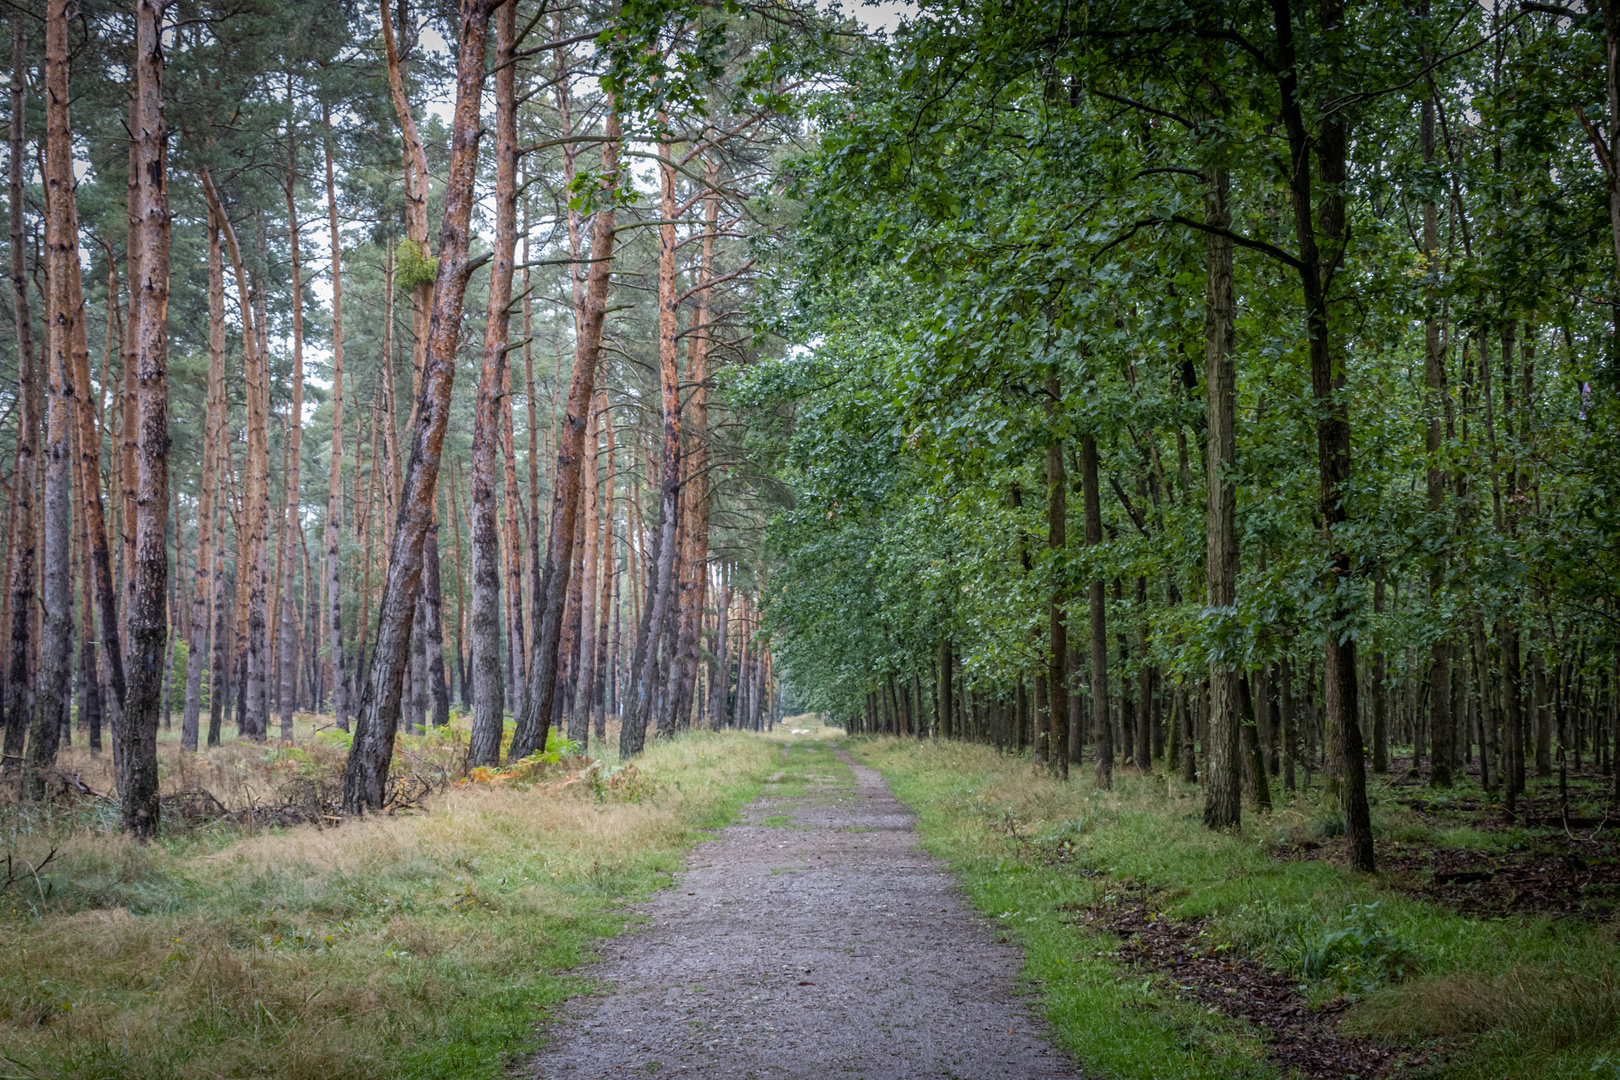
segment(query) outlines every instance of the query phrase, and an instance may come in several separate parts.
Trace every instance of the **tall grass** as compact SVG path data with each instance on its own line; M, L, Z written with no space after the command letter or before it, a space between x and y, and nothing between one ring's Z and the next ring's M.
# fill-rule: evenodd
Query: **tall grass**
M582 985L567 970L587 958L592 941L625 926L624 905L666 881L701 828L725 822L757 791L778 747L744 735L696 735L654 744L639 764L645 778L632 788L603 784L451 787L431 794L419 812L289 828L225 825L168 834L162 843L140 846L96 824L94 808L33 813L14 809L1 819L14 866L56 854L37 888L30 876L0 897L0 1075L89 1078L283 1077L288 1079L495 1076L511 1055L532 1044L548 1007ZM286 751L238 745L176 766L218 783L240 770L242 798L263 794L262 757ZM291 770L321 762L318 746Z

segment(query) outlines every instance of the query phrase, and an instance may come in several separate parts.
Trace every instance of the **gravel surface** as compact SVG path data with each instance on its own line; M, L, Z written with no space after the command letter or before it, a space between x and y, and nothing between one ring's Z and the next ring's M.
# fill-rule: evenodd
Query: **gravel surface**
M1065 1080L1081 1075L1066 1056L1052 1047L1016 974L1022 958L961 896L944 866L916 847L911 813L893 797L881 775L826 745L805 743L784 750L784 766L762 797L745 809L743 820L700 847L674 884L641 909L651 924L608 942L594 971L600 990L562 1006L545 1032L550 1041L525 1070L536 1080L582 1080L630 1073L685 1073L717 1078L890 1080L942 1076L978 1080Z

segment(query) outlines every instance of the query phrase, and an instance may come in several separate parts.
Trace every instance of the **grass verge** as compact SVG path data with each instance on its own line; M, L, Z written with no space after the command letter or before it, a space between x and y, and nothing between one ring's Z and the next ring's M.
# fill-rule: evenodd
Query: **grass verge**
M238 829L228 826L172 833L152 846L133 844L82 814L32 814L14 807L0 820L6 848L19 866L58 853L38 882L28 876L6 893L0 923L0 1076L69 1078L437 1078L491 1076L532 1045L547 1008L584 985L567 971L588 958L592 941L625 928L625 906L666 883L700 830L728 823L776 765L780 748L745 734L696 734L652 745L639 764L644 780L627 788L579 784L563 789L474 784L433 794L419 813L347 821L335 828Z
M1025 946L1027 976L1039 986L1057 1036L1090 1070L1112 1077L1167 1080L1275 1076L1252 1029L1182 999L1169 978L1146 975L1111 959L1119 941L1084 925L1076 911L1145 886L1157 888L1153 902L1172 916L1206 918L1213 948L1241 950L1296 976L1312 998L1351 997L1346 1027L1430 1050L1435 1072L1462 1080L1620 1077L1620 970L1614 925L1532 917L1472 919L1405 896L1378 879L1352 875L1326 862L1278 859L1270 849L1310 830L1322 815L1303 799L1263 818L1246 813L1243 833L1214 835L1201 828L1201 792L1178 781L1117 774L1113 791L1099 791L1079 769L1069 784L1054 782L1025 759L1000 757L988 747L885 738L845 742L856 758L884 772L898 797L915 808L922 845L951 863L975 904ZM1376 809L1392 829L1401 824L1387 803Z

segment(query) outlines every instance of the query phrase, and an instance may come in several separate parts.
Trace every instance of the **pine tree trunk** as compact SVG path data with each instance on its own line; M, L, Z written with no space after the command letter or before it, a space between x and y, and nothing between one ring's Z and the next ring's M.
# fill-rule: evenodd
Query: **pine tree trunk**
M246 673L241 685L240 734L245 738L262 742L268 731L265 707L268 657L265 620L268 595L268 525L269 503L268 470L268 363L261 352L249 285L237 237L206 167L198 170L205 196L221 228L236 282L242 324L246 415L245 480L243 494L244 534L237 534L237 584L245 627L239 638Z
M221 436L225 338L224 320L223 265L219 228L210 211L208 221L209 339L209 364L205 408L199 500L197 564L193 587L188 645L186 694L182 720L182 748L195 752L199 746L202 672L207 650L210 602L214 593L213 532L215 490L217 486L217 449ZM217 673L210 684L210 745L217 744L217 709L213 708L221 686Z
M424 577L423 600L425 615L425 638L423 644L425 659L426 696L432 711L432 724L436 727L445 727L449 722L449 698L443 652L442 610L438 534L439 525L436 516L429 527L424 544Z
M628 758L640 752L644 742L648 709L667 689L659 675L659 645L668 632L676 597L675 582L681 473L680 464L681 423L678 381L678 326L676 306L676 232L673 218L676 211L675 174L668 142L658 143L661 196L660 250L658 275L659 303L659 362L663 431L663 439L659 462L660 492L659 557L649 600L650 615L648 643L638 677L640 688L631 701L621 733L621 756Z
M433 520L440 455L447 422L465 289L473 267L467 257L480 125L479 119L489 7L478 0L464 0L461 8L456 100L437 275L418 420L411 433L412 446L381 604L382 608L373 656L356 716L354 738L344 780L343 808L353 814L382 808L399 716L400 696L416 599L421 583L424 540Z
M598 393L600 423L605 433L605 455L607 463L607 474L604 486L606 501L602 536L600 620L598 627L598 648L600 663L593 663L592 674L593 683L600 682L596 689L595 732L599 740L604 738L612 669L616 652L616 641L610 645L610 614L614 613L615 584L617 580L614 529L615 513L616 453L615 434L608 406L606 392Z
M135 86L128 125L132 135L129 206L132 238L136 241L130 252L130 322L136 345L139 417L136 482L134 593L128 614L130 679L123 706L123 762L120 789L125 831L143 839L155 835L159 825L159 791L156 731L171 673L167 663L169 646L167 529L169 512L167 362L170 221L166 184L167 132L163 108L162 10L157 0L138 0L136 7ZM104 554L97 559L100 578Z
M332 696L335 724L338 730L347 731L349 727L346 682L347 671L343 644L340 539L343 503L342 497L344 388L343 383L344 338L343 333L341 248L333 161L329 106L323 101L323 120L325 168L331 255L333 411L327 516L325 531L326 561L325 576L329 608L326 616L332 683Z
M46 789L45 771L54 765L61 726L69 711L72 671L73 599L71 585L71 468L74 395L71 321L81 314L71 306L69 296L70 261L76 261L78 240L75 213L68 103L67 9L64 0L53 0L46 6L45 83L47 118L45 186L47 200L48 320L46 376L46 423L43 502L42 587L43 628L39 651L34 713L26 751L24 791L28 799L43 799Z
M504 726L505 692L500 663L500 551L495 499L495 461L500 435L499 409L510 413L509 404L499 396L507 382L509 315L515 239L515 66L509 62L514 38L515 4L506 4L496 12L498 72L496 76L496 235L472 437L471 539L472 543L472 606L471 639L474 713L468 755L468 767L497 765Z
M12 19L12 60L9 178L10 262L14 327L17 337L19 381L19 414L13 475L12 551L9 566L10 625L4 630L8 637L8 672L0 775L16 772L21 766L35 676L32 663L31 634L35 608L36 542L34 477L37 468L41 418L40 374L36 370L29 305L23 204L25 115L25 93L27 82L27 46L26 15L15 13Z
M504 561L506 627L515 713L522 714L526 679L534 658L533 642L525 631L522 580L521 534L519 524L523 511L516 481L514 436L511 403L511 374L509 362L503 361L500 368L500 396L495 414L496 430L504 479L504 512L500 519L502 553Z
M279 705L282 741L293 741L293 716L297 702L297 679L296 648L299 632L296 606L293 602L296 564L295 537L300 530L301 450L303 383L303 326L302 273L299 240L299 222L295 198L296 160L290 148L284 187L289 227L292 316L292 346L293 362L291 394L287 426L285 495L286 503L282 529L282 548L280 564L279 656ZM289 127L289 147L296 147L296 141Z
M578 622L577 657L572 674L574 691L568 721L568 738L583 745L587 743L594 700L594 682L597 621L595 607L598 565L599 509L598 477L599 443L599 407L602 396L599 390L587 415L584 455L581 465L582 504L578 534L581 543L578 590L574 598Z
M615 237L615 211L610 201L595 213L590 267L576 329L576 355L561 433L558 440L545 565L536 588L540 593L540 616L534 629L535 659L528 683L523 711L514 734L511 756L523 757L545 746L557 689L558 647L573 560L573 540L581 495L579 478L585 439L585 416L593 400ZM609 107L602 153L604 186L617 185L619 120L616 112Z

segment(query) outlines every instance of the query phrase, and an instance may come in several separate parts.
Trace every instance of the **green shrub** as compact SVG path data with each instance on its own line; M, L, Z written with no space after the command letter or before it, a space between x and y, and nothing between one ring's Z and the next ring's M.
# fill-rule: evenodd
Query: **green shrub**
M1302 924L1296 929L1289 959L1301 975L1307 979L1331 982L1347 992L1366 993L1382 985L1399 982L1421 970L1416 953L1399 935L1385 926L1380 917L1379 902L1349 905L1337 929L1330 929L1319 921Z

